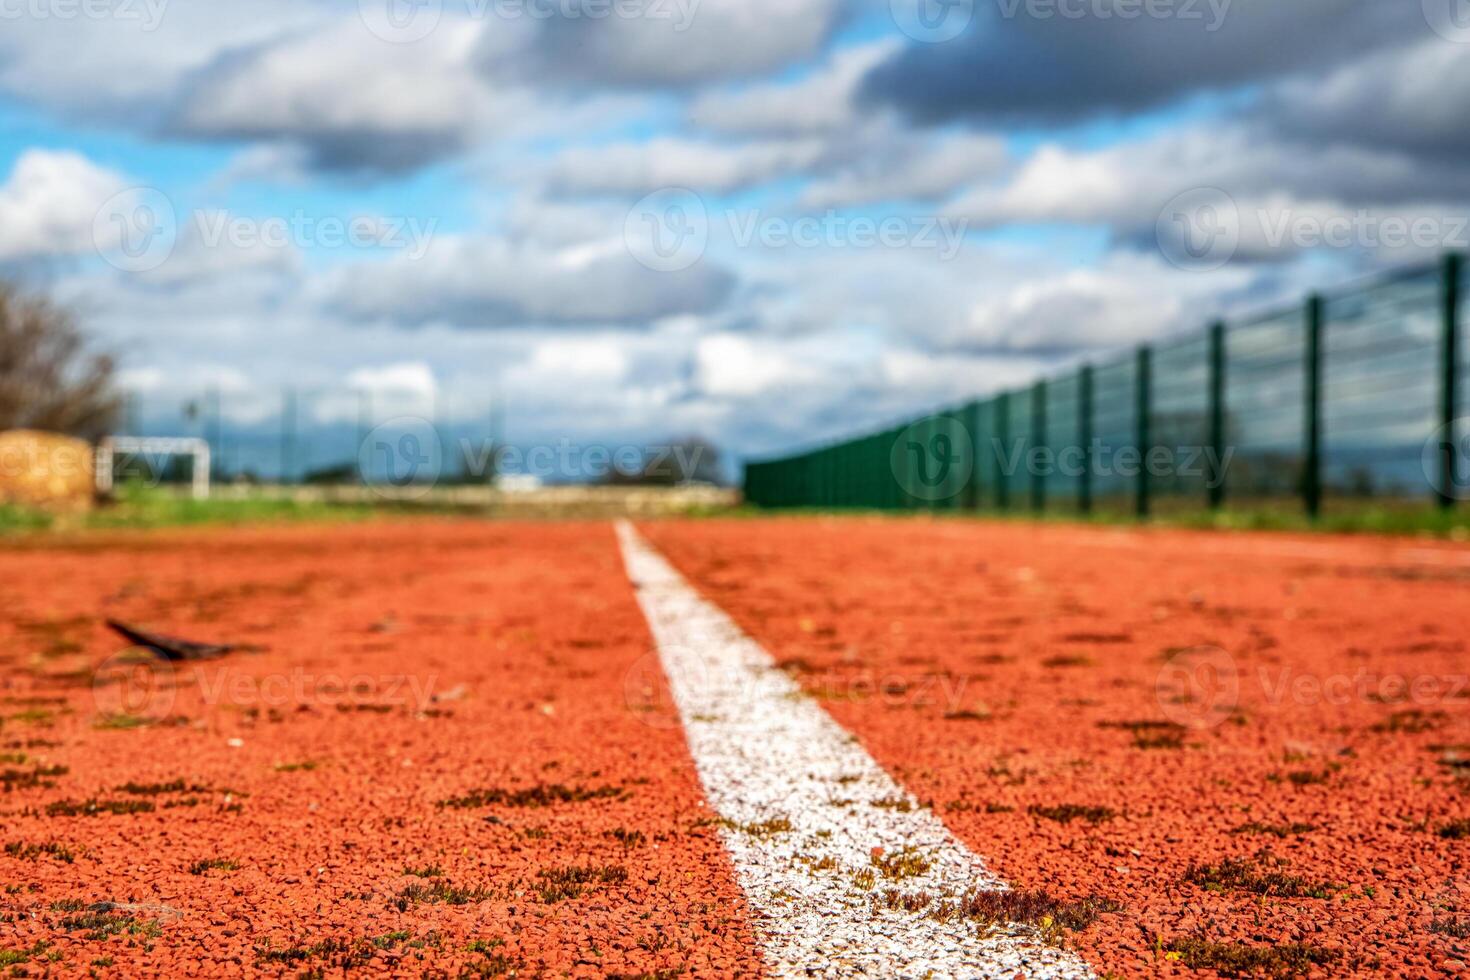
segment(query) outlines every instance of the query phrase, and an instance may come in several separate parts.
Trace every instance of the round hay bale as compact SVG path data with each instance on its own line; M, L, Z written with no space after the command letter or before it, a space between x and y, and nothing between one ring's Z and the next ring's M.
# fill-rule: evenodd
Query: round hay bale
M93 505L95 497L95 454L92 446L84 441L51 433L26 430L0 431L0 503L66 512L85 511Z

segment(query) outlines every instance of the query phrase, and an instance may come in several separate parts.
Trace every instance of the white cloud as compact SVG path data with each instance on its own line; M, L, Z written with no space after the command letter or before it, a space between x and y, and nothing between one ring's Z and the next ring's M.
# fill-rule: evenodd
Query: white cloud
M432 398L437 391L438 387L433 370L427 363L416 361L373 367L358 368L348 373L345 379L347 387L370 392L390 392L407 393Z
M774 340L741 335L724 334L704 337L697 344L696 357L699 383L704 393L717 397L749 398L781 390L815 384L822 379L817 366L800 357L792 344Z
M439 322L472 329L528 325L569 326L648 323L679 314L712 310L723 303L734 286L733 276L707 261L679 272L661 273L642 267L631 257L621 239L590 242L558 249L488 238L439 238L421 260L399 255L390 260L356 264L333 274L323 286L326 305L349 318L366 322L383 321L413 326Z
M949 346L966 349L1033 351L1060 353L1125 347L1188 329L1200 329L1207 318L1221 311L1229 293L1248 287L1253 277L1243 270L1227 270L1211 277L1170 269L1158 258L1118 256L1095 268L1079 268L1016 282L1011 288L978 298L969 308L967 321L943 341Z
M1004 138L988 134L946 134L924 137L883 127L879 132L867 134L854 150L839 146L831 154L838 159L831 176L816 181L802 193L802 204L814 208L850 207L889 201L933 201L943 199L964 185L1002 172L1010 160Z
M406 171L469 148L525 98L518 90L491 87L475 67L476 46L485 26L471 22L448 22L416 45L391 44L375 38L350 20L331 28L224 55L190 80L187 93L168 123L172 133L195 138L282 142L305 149L313 166L330 170Z
M118 126L150 130L186 74L203 67L229 48L255 45L321 24L330 17L326 5L295 0L253 0L249 3L180 3L161 0L102 5L120 16L6 17L0 39L0 88L18 99ZM59 13L64 4L47 5Z
M726 132L753 135L794 135L835 132L856 125L862 117L855 103L856 88L867 71L892 54L899 46L895 40L887 40L840 49L832 53L824 64L797 81L753 84L734 90L711 92L699 96L688 109L688 119L694 126Z
M0 186L0 261L71 256L93 251L99 245L94 240L94 223L102 206L115 195L124 192L128 184L121 175L100 167L78 153L31 149L20 154L6 182Z
M565 79L599 84L641 87L679 86L755 76L816 55L828 38L842 10L841 0L705 0L687 3L646 1L643 8L653 15L556 18L545 22L538 48L542 66Z
M553 191L579 193L618 193L641 194L664 188L681 187L723 194L740 190L810 167L820 156L824 147L817 141L765 142L736 145L723 145L670 137L565 151L550 164L550 184Z

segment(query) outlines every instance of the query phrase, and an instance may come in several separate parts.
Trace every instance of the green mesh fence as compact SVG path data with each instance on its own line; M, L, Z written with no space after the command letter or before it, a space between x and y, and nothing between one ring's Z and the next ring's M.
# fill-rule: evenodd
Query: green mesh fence
M1336 501L1362 498L1433 499L1446 507L1470 495L1470 422L1457 419L1470 400L1470 353L1463 342L1470 274L1458 255L1436 265L1406 269L1280 310L1164 342L849 441L746 466L746 500L762 507L1041 511L1138 510L1295 500L1313 514Z

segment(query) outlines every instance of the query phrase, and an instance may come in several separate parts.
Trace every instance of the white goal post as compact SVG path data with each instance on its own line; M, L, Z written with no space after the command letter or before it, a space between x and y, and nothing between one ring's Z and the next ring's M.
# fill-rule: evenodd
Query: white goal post
M171 438L114 436L102 439L97 447L96 468L96 480L99 493L111 493L114 485L114 462L117 455L136 456L148 455L165 456L192 456L192 496L196 499L208 499L210 491L211 452L207 441L197 438Z

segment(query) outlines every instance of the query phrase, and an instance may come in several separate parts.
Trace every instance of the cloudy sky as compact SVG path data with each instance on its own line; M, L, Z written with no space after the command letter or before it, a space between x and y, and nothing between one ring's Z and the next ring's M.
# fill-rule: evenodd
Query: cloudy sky
M309 420L350 420L369 391L377 414L433 406L467 426L500 403L511 440L620 443L702 432L740 456L793 448L1032 379L1040 372L1205 323L1469 242L1470 7L1462 0L358 0L0 0L0 269L56 292L124 359L127 382L159 413L213 387L233 423L267 425L285 384L302 389Z

